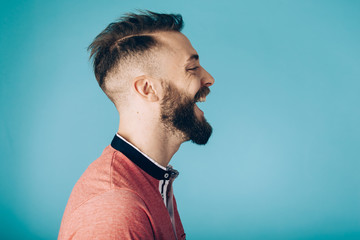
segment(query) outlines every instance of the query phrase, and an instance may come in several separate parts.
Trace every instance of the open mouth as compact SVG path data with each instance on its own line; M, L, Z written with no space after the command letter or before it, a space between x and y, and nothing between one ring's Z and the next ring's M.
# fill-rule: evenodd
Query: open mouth
M210 93L210 89L208 87L204 87L200 89L197 93L194 98L195 100L195 109L199 111L198 112L202 115L204 114L203 112L198 106L199 103L204 103L206 100L206 96Z
M197 109L201 114L202 115L205 113L199 108L198 104L200 104L200 105L206 101L206 96L203 96L199 98L197 99L199 100L195 101L195 109Z

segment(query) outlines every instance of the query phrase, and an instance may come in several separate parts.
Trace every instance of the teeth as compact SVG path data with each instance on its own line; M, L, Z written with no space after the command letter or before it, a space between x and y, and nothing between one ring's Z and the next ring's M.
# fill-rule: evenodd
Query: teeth
M199 100L199 102L205 102L206 101L206 97L200 97Z

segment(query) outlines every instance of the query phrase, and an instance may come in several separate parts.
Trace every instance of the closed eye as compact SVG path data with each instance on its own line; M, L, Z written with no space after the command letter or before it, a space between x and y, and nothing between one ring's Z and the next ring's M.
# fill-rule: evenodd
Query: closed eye
M198 69L200 67L196 66L196 67L186 69L189 71L193 71Z

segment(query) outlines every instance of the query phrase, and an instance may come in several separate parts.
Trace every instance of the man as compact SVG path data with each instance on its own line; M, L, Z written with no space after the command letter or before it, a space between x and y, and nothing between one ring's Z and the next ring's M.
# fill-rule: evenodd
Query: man
M119 129L111 143L97 160L91 164L76 184L68 201L62 221L58 239L186 239L173 195L172 183L178 174L168 163L183 142L190 140L197 144L206 144L213 130L205 119L204 114L195 103L205 100L215 79L199 64L199 56L189 41L181 32L183 21L181 15L161 14L147 11L136 14L130 14L111 24L97 36L89 48L94 61L94 72L99 85L116 107L120 115Z

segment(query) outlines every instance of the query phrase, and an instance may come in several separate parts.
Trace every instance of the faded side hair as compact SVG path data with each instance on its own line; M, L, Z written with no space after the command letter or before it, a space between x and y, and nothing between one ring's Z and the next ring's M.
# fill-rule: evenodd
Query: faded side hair
M141 54L150 49L158 44L157 40L149 34L160 31L176 31L180 32L183 27L183 20L181 15L177 14L162 14L149 11L140 11L139 14L129 13L114 22L109 24L93 41L88 48L90 52L90 59L93 58L93 67L96 79L99 85L106 94L106 77L114 68L122 60L126 61L130 57Z

